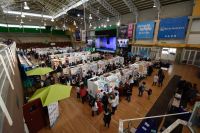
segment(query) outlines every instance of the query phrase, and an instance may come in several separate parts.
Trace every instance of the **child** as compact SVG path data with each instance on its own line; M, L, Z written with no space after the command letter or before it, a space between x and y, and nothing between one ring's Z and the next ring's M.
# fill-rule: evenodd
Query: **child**
M148 98L149 100L152 93L152 89L150 87L147 91L148 95Z
M152 86L156 86L157 82L158 84L158 80L159 78L157 74L156 74L153 79L153 83Z

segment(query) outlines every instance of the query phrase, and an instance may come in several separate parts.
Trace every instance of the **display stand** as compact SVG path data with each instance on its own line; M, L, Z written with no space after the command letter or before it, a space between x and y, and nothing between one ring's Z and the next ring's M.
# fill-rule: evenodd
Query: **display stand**
M47 106L48 110L49 119L50 125L50 127L53 127L59 116L59 113L58 102L54 102L56 103L53 103Z

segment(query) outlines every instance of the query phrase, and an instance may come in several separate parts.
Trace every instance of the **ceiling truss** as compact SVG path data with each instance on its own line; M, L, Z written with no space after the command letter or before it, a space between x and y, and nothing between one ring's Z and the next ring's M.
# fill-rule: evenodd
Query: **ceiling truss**
M108 11L114 16L119 18L120 17L120 13L116 10L105 0L95 0L97 1Z

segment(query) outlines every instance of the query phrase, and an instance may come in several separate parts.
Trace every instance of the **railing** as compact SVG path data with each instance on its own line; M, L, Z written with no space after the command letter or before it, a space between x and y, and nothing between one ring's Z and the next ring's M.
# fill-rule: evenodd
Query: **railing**
M123 120L119 120L119 133L132 133L137 132L137 128L140 123L144 120L153 120L161 118L164 118L177 116L186 115L192 112L181 112L183 113L178 113L162 115L146 117L141 118L127 119ZM193 130L189 127L188 122L178 119L175 122L170 125L164 130L163 129L162 133L169 133L174 130L177 126L181 125L188 126L191 132L192 133L193 133ZM147 128L151 126L151 124L147 122L145 122L144 126L142 126L143 129L147 131L149 129ZM152 132L156 132L153 128L151 131Z
M2 132L3 120L4 122L4 116L8 121L9 125L12 126L13 122L8 110L6 106L7 97L8 93L8 89L12 88L12 90L14 90L14 86L12 80L12 79L15 74L14 67L15 69L16 56L16 52L15 54L16 48L16 44L15 42L9 46L5 45L0 43L0 132Z

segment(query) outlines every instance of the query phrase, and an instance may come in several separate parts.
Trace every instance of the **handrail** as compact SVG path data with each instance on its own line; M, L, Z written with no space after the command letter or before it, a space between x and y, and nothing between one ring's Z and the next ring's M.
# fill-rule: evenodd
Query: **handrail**
M5 78L6 79L8 80L10 85L12 89L13 90L14 90L14 86L12 81L11 76L15 75L14 69L15 65L16 58L15 56L16 44L15 42L9 46L2 44L0 44L0 46L2 46L0 50L0 60L1 64L0 65L4 68L2 69L1 70L1 74L0 79L4 79L3 82L3 84L2 83L0 88L4 89L8 89L9 88L5 88L5 84L4 83L6 83L6 82ZM11 126L13 125L13 121L6 106L6 103L4 102L5 98L4 100L1 94L0 95L0 106L5 116L8 121L9 125ZM10 73L9 74L10 68L12 73ZM7 61L5 60L8 60L8 64L6 63ZM0 92L2 93L2 89ZM4 52L5 54L2 53ZM4 73L6 74L3 74Z
M173 116L187 114L192 113L190 112L184 112L180 113L169 114L161 115L154 116L144 117L138 118L128 119L122 120L121 118L119 121L119 133L123 133L124 129L123 128L123 124L124 122L133 121L146 119L157 118L164 117Z

